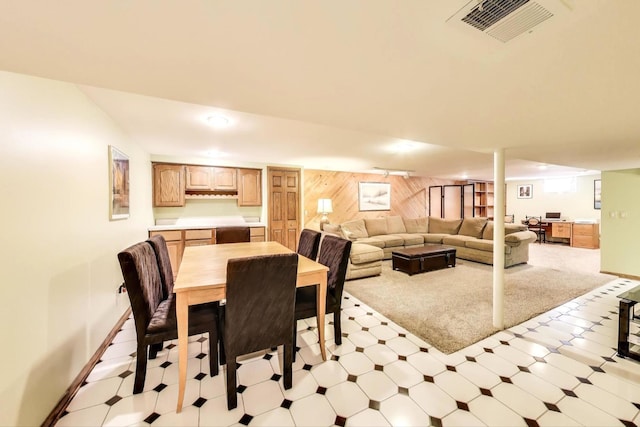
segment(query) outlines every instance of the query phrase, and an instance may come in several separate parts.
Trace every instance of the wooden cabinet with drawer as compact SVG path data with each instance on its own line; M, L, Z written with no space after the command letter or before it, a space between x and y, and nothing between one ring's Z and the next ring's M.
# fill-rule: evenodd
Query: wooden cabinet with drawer
M265 227L250 227L250 241L253 242L264 242L265 240Z
M572 242L572 246L582 248L595 249L599 248L599 224L579 224L573 223Z
M195 229L193 230L185 230L185 240L184 247L195 246L208 245L213 244L213 229Z
M553 222L552 225L551 236L555 238L566 238L570 240L572 231L572 223L560 222Z

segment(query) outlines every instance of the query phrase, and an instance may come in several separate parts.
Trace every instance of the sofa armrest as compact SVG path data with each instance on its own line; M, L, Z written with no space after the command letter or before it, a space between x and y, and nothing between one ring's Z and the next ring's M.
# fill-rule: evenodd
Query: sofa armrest
M531 243L536 241L537 237L536 233L526 230L528 231L521 231L509 234L505 236L505 243L510 246L518 246L518 245Z

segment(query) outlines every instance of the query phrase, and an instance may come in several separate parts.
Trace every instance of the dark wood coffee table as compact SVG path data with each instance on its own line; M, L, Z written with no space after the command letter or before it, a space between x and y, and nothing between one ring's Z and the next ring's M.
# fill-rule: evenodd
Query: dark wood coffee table
M456 248L449 246L434 244L430 244L422 247L397 250L392 252L392 269L401 271L411 275L418 273L451 267L455 267L456 261Z

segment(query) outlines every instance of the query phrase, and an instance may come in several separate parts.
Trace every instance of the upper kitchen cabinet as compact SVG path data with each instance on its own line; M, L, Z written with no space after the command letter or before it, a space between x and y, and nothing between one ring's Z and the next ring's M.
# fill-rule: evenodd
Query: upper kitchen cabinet
M261 169L252 169L195 165L170 164L166 163L153 163L154 201L154 207L166 207L185 206L187 200L194 199L208 199L212 200L237 199L237 206L262 206Z
M238 206L262 206L261 193L261 178L262 170L258 169L237 169L238 181Z
M238 189L237 180L237 169L233 168L213 167L214 183L214 190L227 191L233 191Z
M167 164L153 164L154 202L154 206L160 207L181 206L185 206L185 169L183 165Z
M197 190L208 191L213 189L214 181L213 168L208 166L186 166L186 190Z
M237 177L236 168L202 166L186 165L186 191L237 191Z

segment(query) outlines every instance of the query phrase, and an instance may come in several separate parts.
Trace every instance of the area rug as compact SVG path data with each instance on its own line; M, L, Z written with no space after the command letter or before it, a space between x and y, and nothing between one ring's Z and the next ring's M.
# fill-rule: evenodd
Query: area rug
M498 331L493 325L492 300L493 295L492 266L458 259L457 267L417 274L412 276L391 269L391 261L384 261L382 275L345 282L345 291L446 354L451 353L468 346ZM612 275L566 271L524 264L505 269L505 294L504 315L506 328L518 324L567 302L615 279Z

